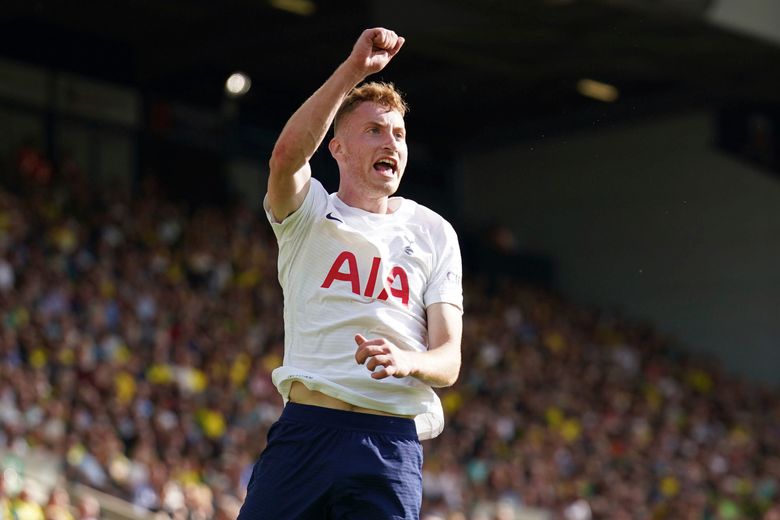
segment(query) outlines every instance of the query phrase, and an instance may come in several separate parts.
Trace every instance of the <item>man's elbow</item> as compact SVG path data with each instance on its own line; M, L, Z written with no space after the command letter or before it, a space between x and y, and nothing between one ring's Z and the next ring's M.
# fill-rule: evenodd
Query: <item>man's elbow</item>
M447 388L453 386L457 380L457 377L451 379L440 381L435 384L431 385L434 388Z
M444 388L452 386L457 382L459 376L460 368L460 362L458 365L449 370L438 379L432 386L438 388Z
M269 160L269 167L271 176L280 176L282 177L295 174L308 163L309 157L299 144L289 138L281 137L275 144Z
M272 152L269 162L269 170L271 175L275 175L291 169L291 166L294 161L294 158L289 147L287 147L283 142L277 142Z

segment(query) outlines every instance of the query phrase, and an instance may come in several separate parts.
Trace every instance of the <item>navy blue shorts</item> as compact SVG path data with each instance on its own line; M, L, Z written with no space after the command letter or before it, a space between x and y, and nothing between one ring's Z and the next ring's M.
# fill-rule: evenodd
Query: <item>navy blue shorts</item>
M419 520L422 496L422 451L413 420L336 410L288 402L279 420L269 429L267 446L254 467L247 489L247 495L238 520L323 520L327 519L382 520L389 519Z

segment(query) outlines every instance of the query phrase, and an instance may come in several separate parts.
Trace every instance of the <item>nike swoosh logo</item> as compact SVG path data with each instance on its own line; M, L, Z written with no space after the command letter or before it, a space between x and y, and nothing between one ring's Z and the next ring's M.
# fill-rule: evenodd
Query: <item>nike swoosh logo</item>
M326 218L332 220L342 223L344 222L340 219L334 216L333 216L332 212L328 212L330 213L326 214Z

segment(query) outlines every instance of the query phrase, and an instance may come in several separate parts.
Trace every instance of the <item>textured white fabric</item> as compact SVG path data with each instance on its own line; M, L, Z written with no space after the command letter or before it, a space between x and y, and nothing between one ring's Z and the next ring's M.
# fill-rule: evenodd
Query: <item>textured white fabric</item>
M436 213L410 200L391 198L391 206L398 208L391 214L375 214L345 205L335 193L329 195L317 179L312 179L309 191L301 207L281 223L276 222L265 200L264 207L279 244L278 275L284 294L285 350L283 365L273 372L273 381L287 403L291 381L299 380L308 387L357 406L403 415L415 416L420 440L435 437L443 428L443 413L439 398L429 386L412 377L374 380L366 368L357 364L354 357L357 347L353 337L359 333L370 339L382 337L404 350L427 351L426 307L443 301L462 309L461 260L457 237L451 225Z

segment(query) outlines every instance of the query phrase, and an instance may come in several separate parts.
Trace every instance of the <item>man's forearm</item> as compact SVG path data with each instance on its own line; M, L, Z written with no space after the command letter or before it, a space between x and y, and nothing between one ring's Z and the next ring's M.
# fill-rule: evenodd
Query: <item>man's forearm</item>
M459 374L461 362L460 342L452 341L424 352L413 353L411 376L433 387L448 387L455 383Z

